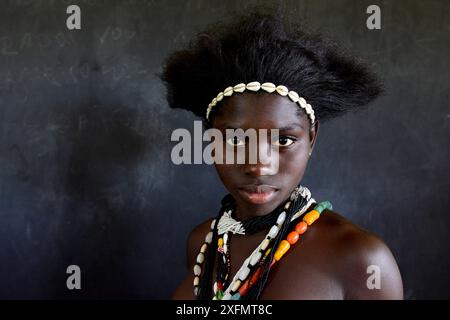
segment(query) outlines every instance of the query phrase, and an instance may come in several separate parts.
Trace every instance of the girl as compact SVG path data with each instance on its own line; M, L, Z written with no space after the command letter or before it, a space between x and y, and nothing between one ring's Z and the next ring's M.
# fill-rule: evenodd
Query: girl
M187 249L189 272L172 296L176 299L403 299L403 293L401 277L395 260L387 246L377 237L358 227L334 211L329 201L316 202L308 189L300 184L317 139L320 125L349 111L355 111L368 104L382 93L382 86L376 77L364 63L342 52L332 43L317 35L308 34L296 24L287 24L277 11L266 12L258 9L242 15L228 24L220 23L212 26L192 40L187 48L172 53L166 60L161 77L168 89L168 100L171 108L184 108L203 118L205 127L217 129L224 134L224 151L229 154L243 147L248 155L250 146L247 137L227 135L226 129L265 129L269 132L277 129L277 136L266 143L258 142L257 147L273 149L268 161L237 163L215 163L218 174L229 194L224 197L219 213L193 229L188 238Z

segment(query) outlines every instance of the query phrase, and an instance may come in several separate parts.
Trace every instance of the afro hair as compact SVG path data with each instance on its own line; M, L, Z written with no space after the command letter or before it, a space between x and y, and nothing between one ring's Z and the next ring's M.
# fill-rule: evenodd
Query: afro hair
M288 23L280 11L261 7L255 7L243 14L237 15L229 22L220 21L210 26L204 31L199 33L182 49L172 52L164 62L162 73L158 75L167 87L167 100L171 108L185 109L204 119L208 105L217 94L229 86L253 81L268 82L284 86L299 93L312 106L319 121L324 121L342 115L347 112L359 110L384 92L382 83L366 63L341 49L333 42L318 34L308 33L300 24Z

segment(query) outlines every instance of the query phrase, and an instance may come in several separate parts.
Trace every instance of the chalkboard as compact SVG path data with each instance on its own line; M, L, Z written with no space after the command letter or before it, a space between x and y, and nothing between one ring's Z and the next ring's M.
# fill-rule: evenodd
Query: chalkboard
M165 89L157 76L165 57L212 22L229 17L232 12L256 1L190 1L144 0L110 1L5 0L0 3L0 299L34 298L92 299L103 298L167 299L186 273L186 237L194 226L217 213L220 200L226 192L212 167L207 165L175 165L170 161L171 133L176 127L192 130L195 117L186 111L169 109L165 97ZM304 21L372 63L386 81L387 93L366 110L323 125L303 184L312 189L315 199L331 199L336 210L357 224L383 238L395 255L402 274L406 299L449 298L449 259L450 123L450 61L450 3L446 1L400 1L380 3L382 22L380 31L366 28L368 1L280 1L286 7L290 18ZM68 30L66 8L75 3L81 10L81 29ZM78 265L81 271L81 289L68 290L67 282L69 265Z

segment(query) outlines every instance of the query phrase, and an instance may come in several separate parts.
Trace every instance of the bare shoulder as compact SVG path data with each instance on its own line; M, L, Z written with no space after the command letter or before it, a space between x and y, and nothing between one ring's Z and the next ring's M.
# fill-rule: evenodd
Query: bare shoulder
M349 221L337 212L326 210L318 221L316 231L316 236L325 240L321 243L335 254L329 255L330 259L336 259L336 261L332 261L332 265L337 266L336 270L338 279L342 285L344 299L403 299L403 287L401 277L397 263L389 247L377 236L363 229Z

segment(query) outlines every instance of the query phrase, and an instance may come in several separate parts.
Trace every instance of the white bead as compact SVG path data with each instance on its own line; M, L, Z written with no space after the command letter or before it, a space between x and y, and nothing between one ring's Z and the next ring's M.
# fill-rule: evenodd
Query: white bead
M226 292L222 298L222 300L230 300L231 299L231 295L228 291L227 294Z
M210 232L206 235L205 240L205 242L209 244L212 242L212 236L213 236L212 232Z
M228 235L226 232L223 236L223 240L225 244L226 243L228 242Z
M196 264L193 269L194 273L195 276L199 276L201 272L201 268L200 266Z
M204 255L203 253L199 253L197 256L196 262L200 264L203 263L204 259Z
M255 91L255 92L259 90L260 90L261 86L261 84L259 82L255 81L253 82L251 82L246 85L246 89L248 90Z
M201 253L205 253L207 248L207 244L205 243L204 243L201 248L200 251Z
M286 214L286 213L284 210L278 217L277 221L276 222L277 225L280 226L282 225L285 220Z
M197 275L194 279L194 283L193 281L194 286L198 286L199 284L199 278Z
M239 275L239 279L242 281L244 281L247 277L249 275L250 271L249 267L246 267L242 270L241 271Z
M299 100L299 95L294 91L289 91L288 95L291 100L295 103Z
M264 251L268 246L270 242L270 240L266 238L261 244L261 245L260 249Z
M211 230L214 229L216 221L216 219L213 219L210 226L211 226Z
M287 89L288 88L282 85L280 85L276 87L276 89L277 93L283 96L286 96L287 95L289 90Z
M222 100L224 95L223 96L223 92L221 92L217 95L216 99L217 97L217 101L221 101Z
M250 261L250 265L252 266L256 265L261 258L262 254L259 250L252 258Z
M217 282L214 282L213 290L215 295L217 292L217 288L218 290L217 286Z
M230 86L226 88L223 93L225 97L226 96L231 96L233 93L233 87Z
M279 229L275 224L270 230L268 236L271 238L275 238L278 233Z
M196 287L194 289L194 295L196 295L197 297L198 293L199 289L200 288Z
M275 91L276 89L276 88L275 84L268 82L261 84L261 89L265 90L266 92L271 93Z
M242 83L235 85L233 88L233 89L235 92L239 92L241 93L246 89L246 85L243 83Z

